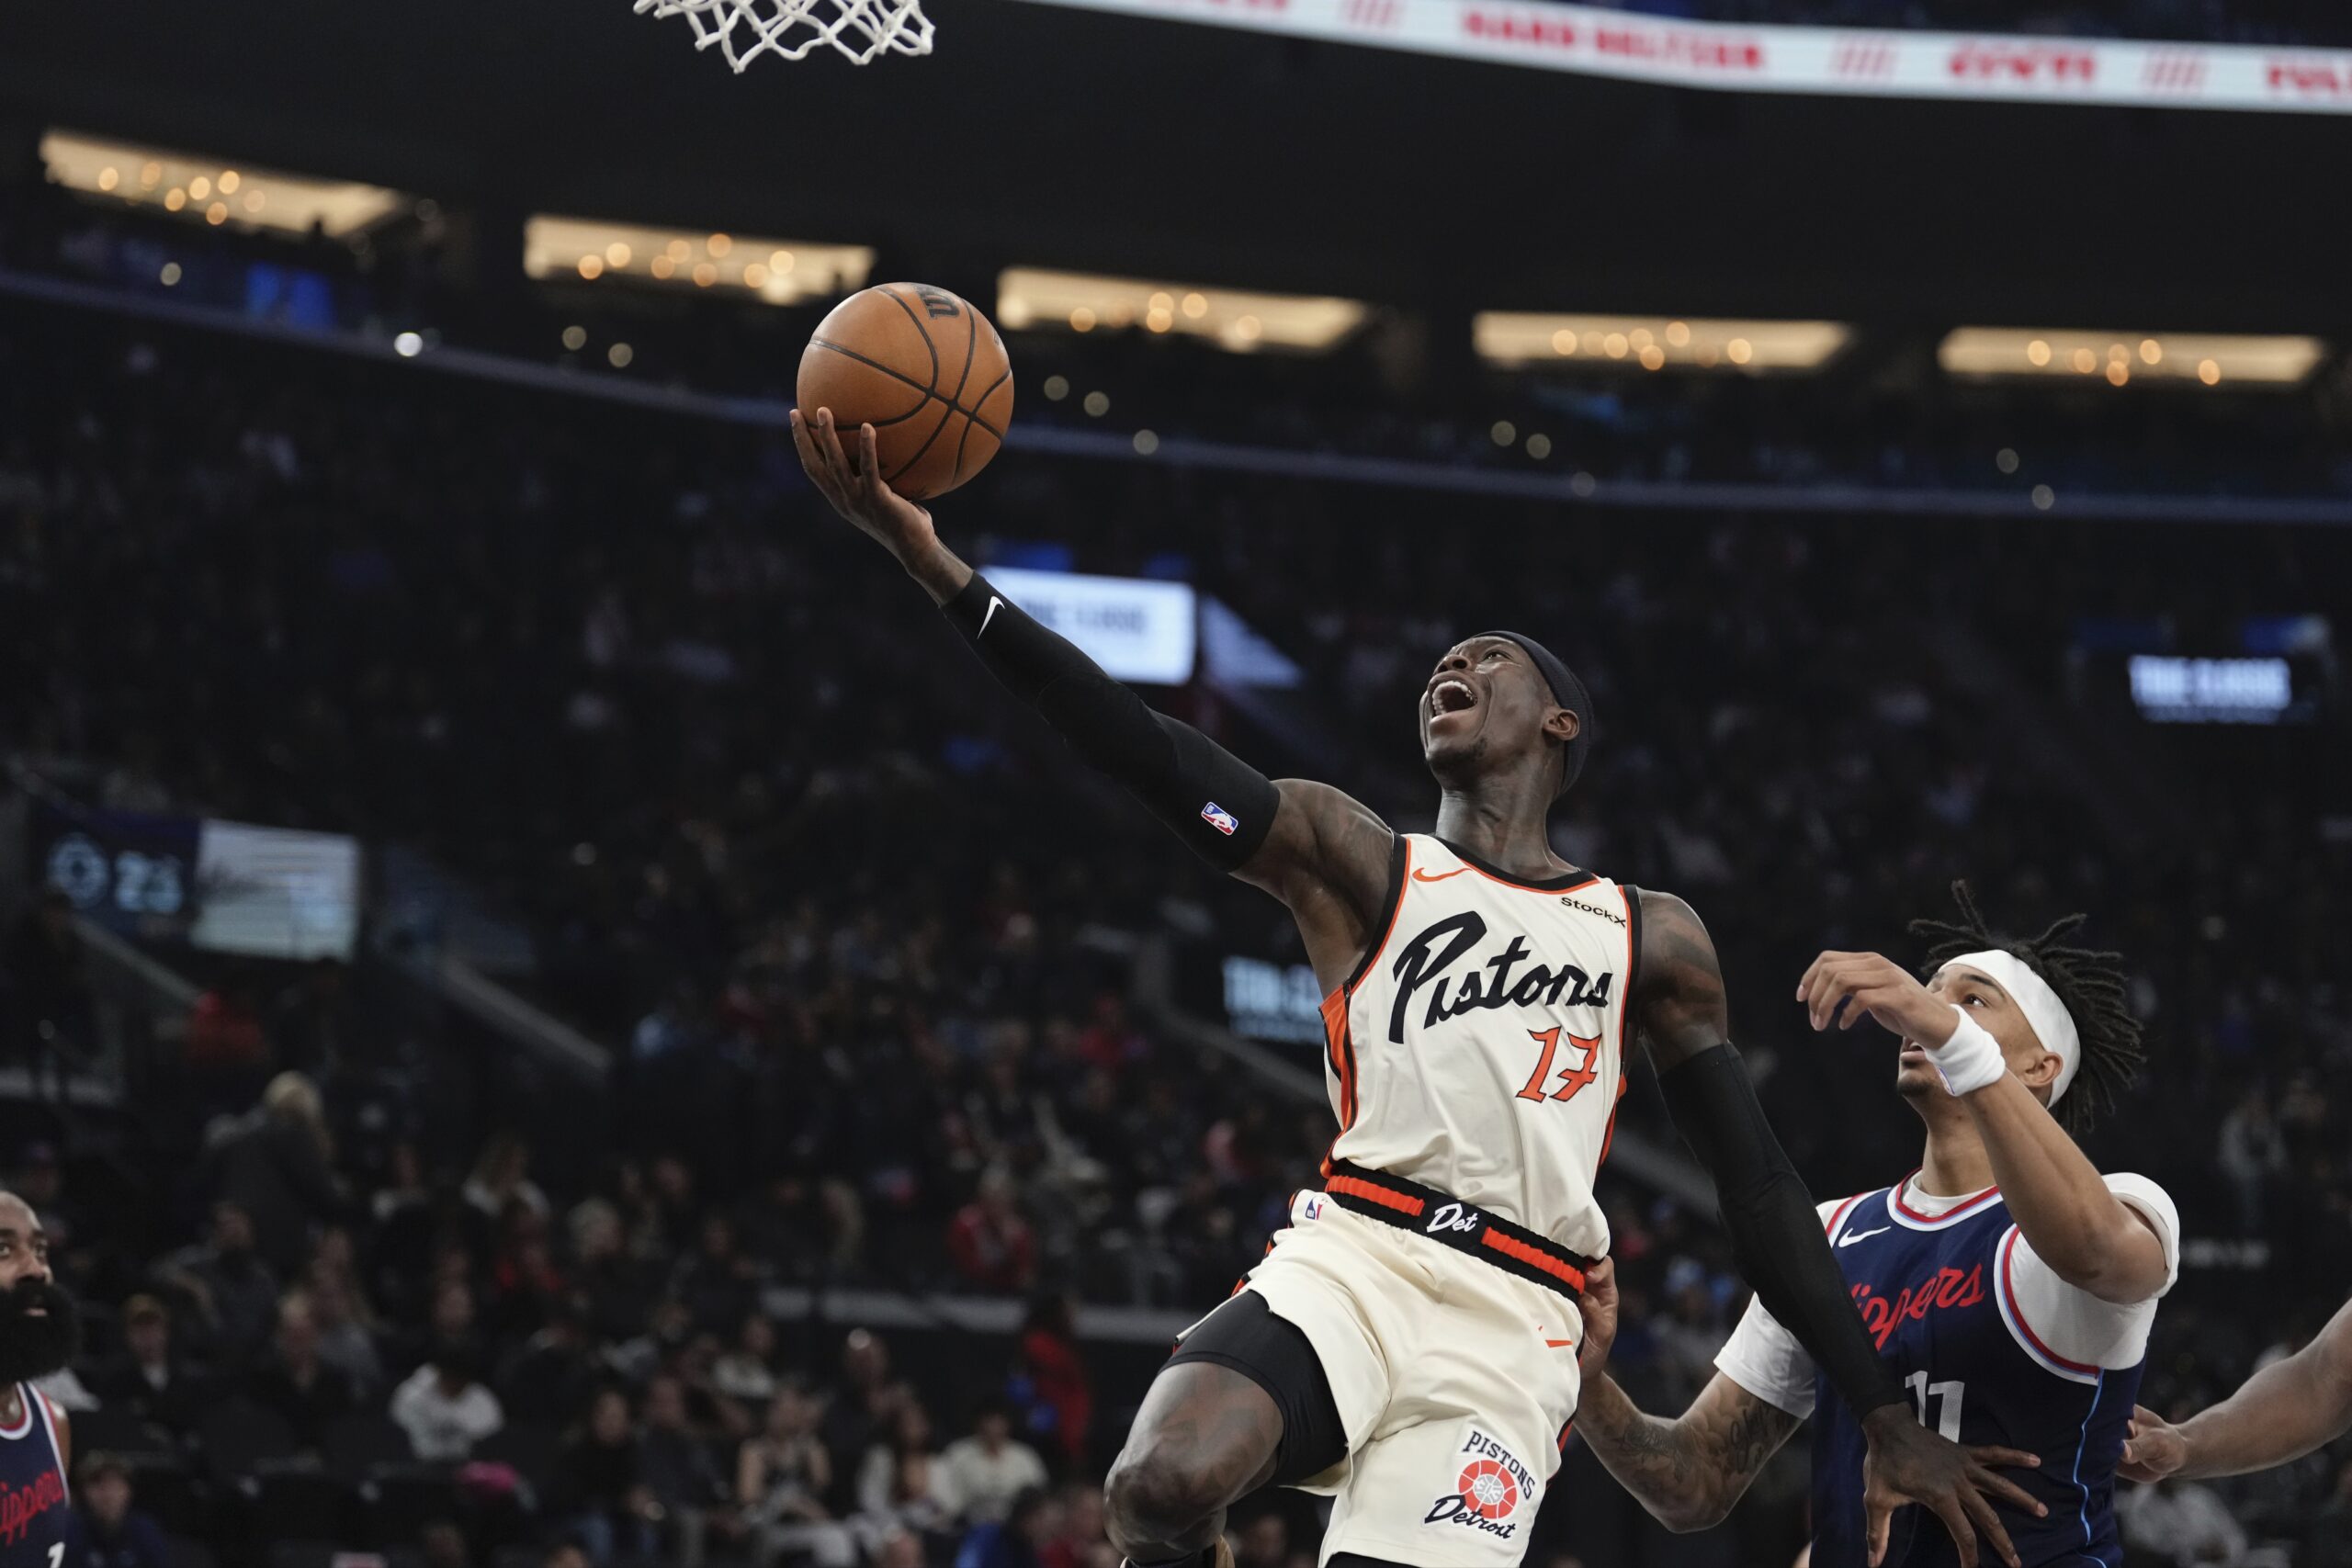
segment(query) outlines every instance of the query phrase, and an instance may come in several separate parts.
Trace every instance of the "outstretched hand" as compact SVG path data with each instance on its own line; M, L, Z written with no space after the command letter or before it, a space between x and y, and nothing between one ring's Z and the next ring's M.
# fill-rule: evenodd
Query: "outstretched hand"
M1810 1024L1818 1032L1834 1023L1848 1030L1865 1013L1904 1039L1931 1047L1942 1045L1951 1038L1957 1024L1951 1007L1932 995L1910 972L1880 953L1826 951L1818 955L1799 981L1795 998L1807 1007Z
M874 426L863 423L850 434L846 449L829 408L806 412L795 408L789 415L794 442L805 470L815 486L839 514L884 546L903 565L911 566L917 556L937 540L929 511L894 491L882 479Z
M1912 1502L1927 1507L1939 1518L1954 1541L1962 1568L1976 1568L1979 1559L1977 1535L1980 1530L2004 1562L2018 1568L2019 1556L1987 1497L1996 1497L2036 1517L2045 1517L2048 1509L2018 1484L1994 1472L1993 1466L2038 1468L2039 1456L1998 1446L1963 1447L1928 1430L1915 1420L1907 1407L1892 1403L1874 1411L1862 1422L1870 1443L1864 1468L1869 1564L1877 1568L1886 1555L1893 1511Z
M2117 1472L2123 1478L2144 1483L2159 1483L2180 1469L2188 1459L2188 1448L2179 1429L2148 1408L2135 1406L2127 1427L2127 1439Z

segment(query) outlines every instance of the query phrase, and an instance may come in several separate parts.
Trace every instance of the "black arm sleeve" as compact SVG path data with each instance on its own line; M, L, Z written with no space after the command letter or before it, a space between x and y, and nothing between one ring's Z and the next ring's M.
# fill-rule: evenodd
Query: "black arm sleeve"
M1250 860L1271 829L1281 796L1272 782L1189 725L1152 711L1132 690L1114 680L1075 646L1033 619L976 572L967 585L941 607L990 671L1051 725L1080 757L1124 786L1204 858L1227 873Z
M1768 1122L1736 1050L1727 1043L1699 1053L1659 1075L1660 1085L1677 1128L1714 1178L1722 1215L1744 1276L1772 1314L1793 1332L1856 1416L1905 1399L1901 1386L1871 1344L1831 1252L1813 1201Z

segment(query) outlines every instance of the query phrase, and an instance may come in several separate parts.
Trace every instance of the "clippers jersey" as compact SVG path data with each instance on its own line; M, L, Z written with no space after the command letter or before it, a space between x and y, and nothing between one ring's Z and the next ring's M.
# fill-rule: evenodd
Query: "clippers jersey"
M1324 999L1327 1086L1340 1127L1330 1157L1412 1180L1487 1209L1590 1258L1607 1255L1608 1226L1592 1191L1623 1089L1624 1032L1640 925L1636 890L1583 872L1532 883L1515 882L1430 835L1398 835L1384 935L1347 982Z
M44 1397L28 1383L15 1387L22 1405L19 1421L14 1427L0 1427L0 1568L58 1568L63 1560L70 1505L54 1426L55 1416Z
M2007 1446L2041 1455L2041 1468L2002 1471L2049 1508L2037 1519L1992 1498L2024 1565L2119 1564L2123 1557L2112 1508L2115 1475L2145 1359L2116 1371L2066 1361L2049 1350L2018 1308L2012 1287L2012 1262L2020 1236L1996 1189L1939 1216L1922 1216L1904 1201L1900 1186L1848 1201L1831 1219L1827 1232L1864 1322L1911 1396L1924 1425L1962 1444ZM1816 1385L1813 1441L1813 1562L1816 1568L1861 1568L1867 1561L1862 1480L1866 1444L1860 1424L1825 1382ZM1959 1561L1949 1534L1923 1508L1905 1507L1892 1521L1886 1568L1944 1568Z

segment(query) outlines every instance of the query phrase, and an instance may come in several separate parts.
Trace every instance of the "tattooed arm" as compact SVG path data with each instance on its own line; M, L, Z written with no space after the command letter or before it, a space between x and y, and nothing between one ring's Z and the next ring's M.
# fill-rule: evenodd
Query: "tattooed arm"
M1668 1529L1679 1533L1709 1529L1724 1519L1767 1461L1800 1426L1800 1418L1773 1406L1719 1372L1681 1416L1671 1421L1642 1413L1606 1374L1586 1382L1575 1427L1613 1477Z

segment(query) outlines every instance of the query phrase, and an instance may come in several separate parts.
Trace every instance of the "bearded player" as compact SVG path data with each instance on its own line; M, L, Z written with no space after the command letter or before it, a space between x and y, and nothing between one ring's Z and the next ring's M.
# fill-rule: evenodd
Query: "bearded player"
M0 1191L0 1568L60 1568L71 1511L65 1477L71 1460L67 1416L33 1386L33 1381L63 1369L76 1351L77 1320L72 1299L55 1283L49 1266L47 1239L30 1206L13 1193Z
M2177 1215L2166 1194L2141 1176L2101 1176L2073 1140L2132 1080L2142 1053L2115 957L2062 944L2078 915L2026 942L2001 942L1987 931L1963 885L1955 886L1965 923L1918 922L1913 931L1941 937L1927 985L1878 953L1823 953L1797 989L1815 1030L1870 1015L1904 1040L1895 1087L1926 1125L1921 1166L1896 1185L1822 1207L1825 1230L1878 1348L1903 1379L1921 1418L1989 1463L2021 1470L1993 1488L2008 1534L2028 1566L2121 1562L2111 1497L2157 1303L2178 1269ZM1864 1506L1862 1433L1818 1391L1823 1382L1804 1348L1759 1298L1717 1357L1718 1372L1688 1411L1672 1422L1643 1415L1604 1374L1590 1387L1577 1428L1612 1473L1670 1529L1700 1529L1719 1521L1801 1421L1813 1415L1811 1568L1859 1568L1866 1560L1921 1568L1952 1562L1951 1546L1905 1511L1891 1527Z
M1976 1461L1923 1428L1862 1328L1801 1183L1770 1133L1726 1033L1724 992L1712 942L1687 904L1565 865L1547 848L1546 812L1580 771L1591 739L1591 705L1577 678L1532 637L1504 631L1468 638L1440 657L1418 707L1424 753L1442 792L1434 835L1402 835L1334 787L1302 780L1271 781L1190 727L1159 715L1012 602L938 540L930 514L882 483L871 424L850 433L853 458L826 409L793 414L794 440L811 479L841 514L889 550L1004 684L1212 863L1286 904L1324 987L1328 1085L1340 1124L1321 1191L1305 1193L1246 1288L1189 1331L1149 1390L1107 1483L1108 1528L1134 1568L1187 1568L1231 1562L1220 1534L1227 1506L1269 1482L1335 1495L1323 1561L1348 1568L1453 1568L1518 1562L1578 1396L1577 1294L1610 1241L1592 1188L1623 1086L1628 1030L1645 1038L1677 1124L1710 1169L1746 1276L1826 1368L1869 1447L1874 1510L1917 1498L1936 1510L1973 1563L1976 1522L2009 1556Z

